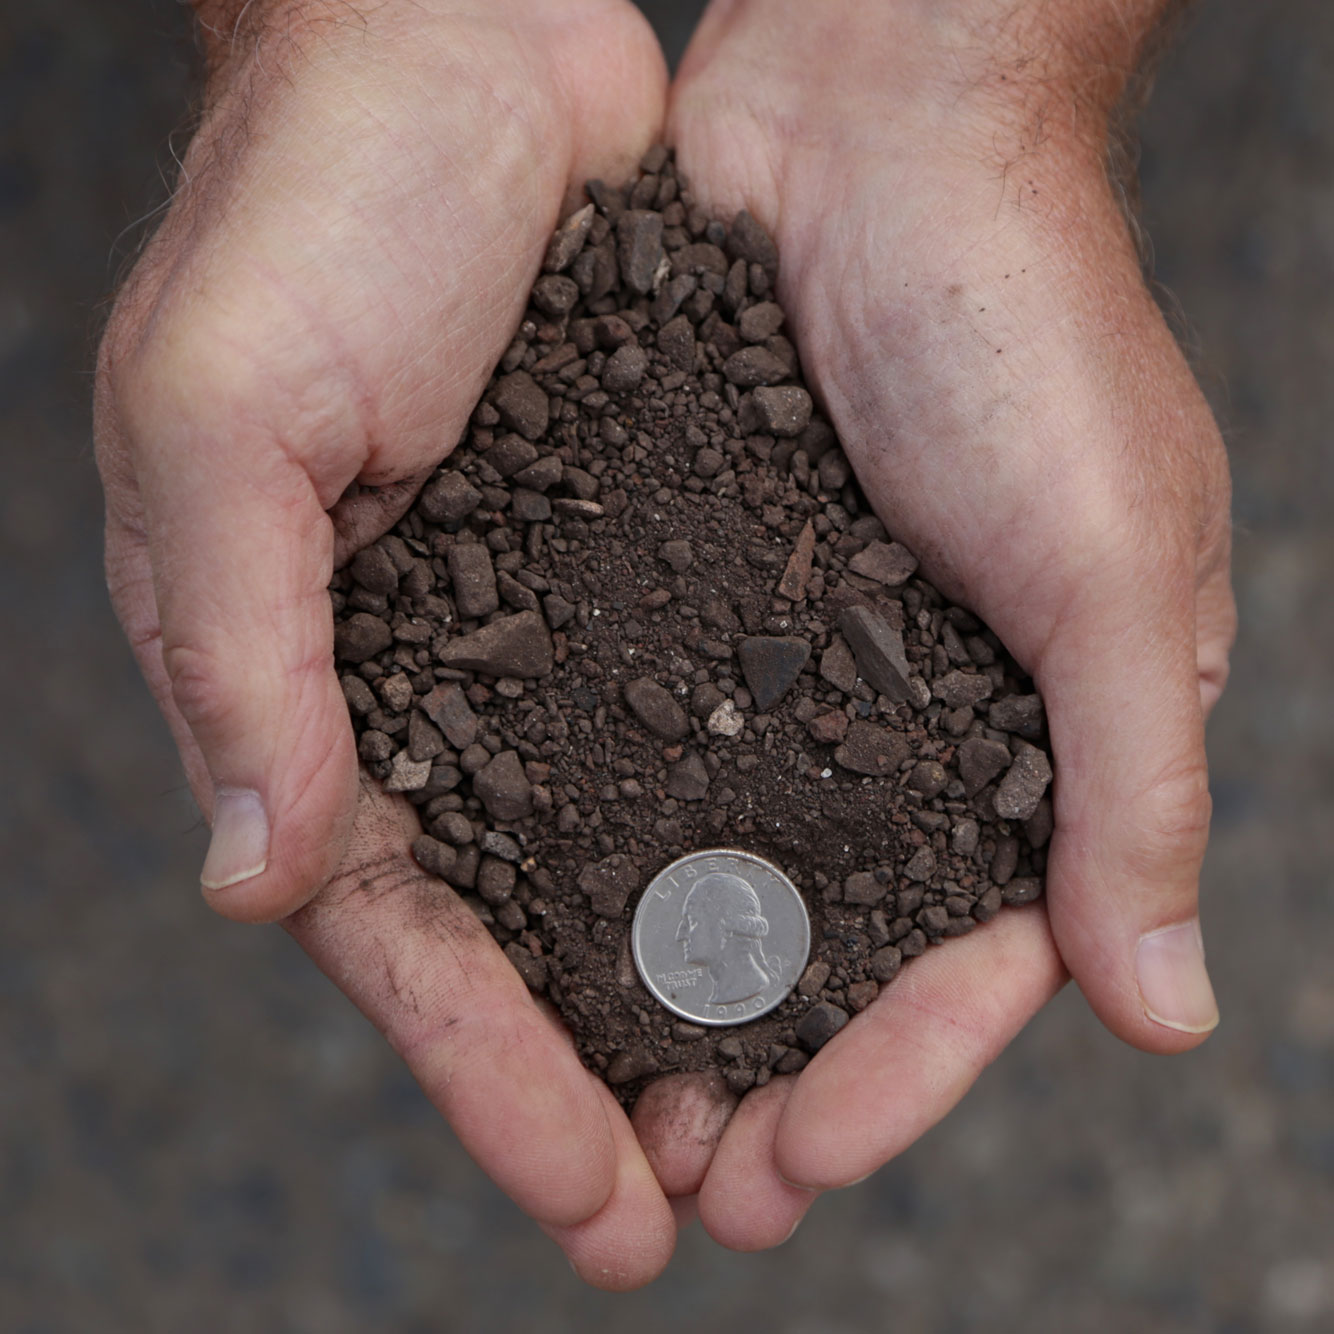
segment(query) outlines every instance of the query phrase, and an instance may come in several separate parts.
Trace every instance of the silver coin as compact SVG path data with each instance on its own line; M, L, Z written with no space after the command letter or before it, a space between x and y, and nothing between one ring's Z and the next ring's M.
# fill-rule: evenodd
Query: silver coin
M675 1014L700 1025L718 1026L742 1024L770 1012L790 993L805 968L810 944L809 917L799 892L782 871L762 858L742 851L718 849L687 854L664 869L648 884L637 907L632 930L633 956L642 981L659 1002Z

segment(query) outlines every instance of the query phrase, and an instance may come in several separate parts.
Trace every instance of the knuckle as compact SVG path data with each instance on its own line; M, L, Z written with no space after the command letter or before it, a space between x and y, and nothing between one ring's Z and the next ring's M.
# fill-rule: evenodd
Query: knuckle
M107 394L131 444L141 450L216 437L220 423L226 423L229 450L245 439L299 458L313 441L324 451L360 448L367 434L368 371L358 358L337 347L334 331L312 314L303 314L280 289L259 279L235 277L229 269L227 279L211 282L205 291L165 293L147 326L109 329L102 362Z
M1202 757L1164 773L1141 791L1135 801L1134 816L1136 838L1131 853L1134 870L1147 879L1186 867L1199 866L1208 838L1212 809L1206 765Z
M234 694L227 688L225 674L213 656L197 646L181 644L163 644L163 663L169 681L174 704L198 740L224 734L236 713Z

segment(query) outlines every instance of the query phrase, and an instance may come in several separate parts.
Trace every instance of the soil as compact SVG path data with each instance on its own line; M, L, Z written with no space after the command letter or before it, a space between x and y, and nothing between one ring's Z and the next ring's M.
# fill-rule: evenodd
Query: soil
M357 555L331 584L337 660L365 766L418 807L425 832L412 846L417 862L465 896L532 990L550 998L571 1028L582 1057L629 1104L654 1073L719 1068L735 1093L799 1068L914 957L1042 894L1052 775L1040 697L992 632L918 575L916 558L871 513L836 437L807 390L774 293L778 257L772 240L746 212L726 226L701 212L665 149L653 149L626 188L589 182L589 200L555 233L526 316L458 444L393 531ZM802 891L813 925L810 962L795 992L769 1016L714 1030L679 1021L650 998L633 969L628 934L639 894L655 872L684 853L723 845L774 860Z

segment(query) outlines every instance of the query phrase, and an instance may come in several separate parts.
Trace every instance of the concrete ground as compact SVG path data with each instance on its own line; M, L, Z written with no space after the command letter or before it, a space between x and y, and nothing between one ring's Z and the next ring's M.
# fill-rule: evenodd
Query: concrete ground
M100 500L90 456L87 394L97 318L140 214L163 194L157 179L187 100L189 66L184 9L168 0L57 0L25 6L0 2L0 684L0 867L0 1329L18 1334L270 1334L763 1329L785 1334L855 1331L1263 1334L1334 1330L1334 818L1334 673L1334 527L1334 373L1334 10L1322 0L1213 0L1164 71L1146 126L1144 185L1159 274L1187 315L1201 374L1224 422L1237 477L1237 586L1243 622L1233 685L1210 729L1217 825L1206 870L1205 926L1225 1023L1201 1051L1171 1062L1134 1053L1100 1031L1073 990L1037 1018L947 1122L865 1184L821 1201L791 1243L769 1255L733 1256L691 1231L665 1277L644 1293L614 1299L581 1288L553 1247L477 1173L381 1041L279 930L235 927L210 916L193 888L206 841L167 740L108 609L99 573ZM657 5L679 28L688 6Z

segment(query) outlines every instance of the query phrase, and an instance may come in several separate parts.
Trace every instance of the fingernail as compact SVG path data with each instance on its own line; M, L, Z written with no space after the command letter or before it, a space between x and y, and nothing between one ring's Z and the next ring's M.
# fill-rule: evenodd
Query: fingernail
M802 1191L811 1194L816 1194L819 1188L791 1181L779 1171L777 1174L780 1180L784 1185L796 1190Z
M795 1234L804 1219L805 1215L803 1213L794 1223L791 1229L780 1245L786 1244Z
M263 872L267 865L270 833L268 820L260 795L253 790L220 788L215 791L211 842L201 874L201 883L207 889L220 890L247 880Z
M1147 933L1139 941L1136 957L1137 980L1145 1012L1154 1021L1169 1028L1186 1033L1206 1033L1216 1027L1219 1021L1219 1011L1205 964L1203 944L1198 918Z

